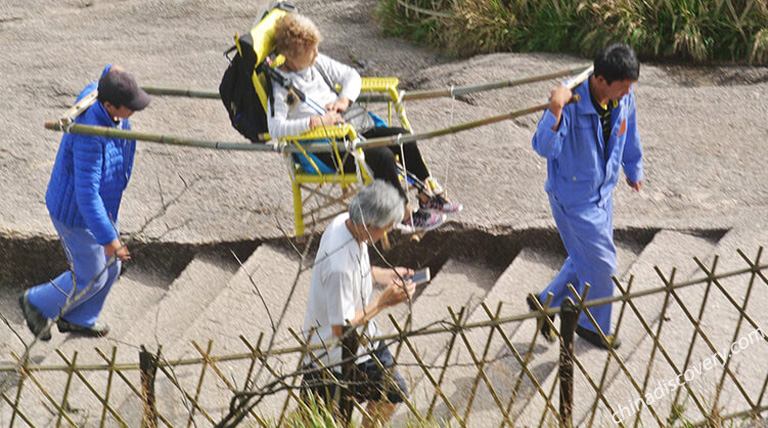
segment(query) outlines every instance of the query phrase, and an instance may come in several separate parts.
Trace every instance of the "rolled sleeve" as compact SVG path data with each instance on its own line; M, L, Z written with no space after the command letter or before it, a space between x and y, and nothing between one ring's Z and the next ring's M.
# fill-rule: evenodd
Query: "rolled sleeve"
M551 129L557 124L557 118L547 109L540 120L532 141L532 145L534 149L540 156L548 158L556 158L561 152L563 141L567 133L566 131L569 123L569 118L565 107L562 113L560 124L556 132Z

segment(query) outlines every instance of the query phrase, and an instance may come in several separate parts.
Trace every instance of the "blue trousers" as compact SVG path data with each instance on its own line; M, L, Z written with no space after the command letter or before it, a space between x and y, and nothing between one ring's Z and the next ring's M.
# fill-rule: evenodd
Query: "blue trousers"
M547 295L550 291L554 295L549 307L560 307L566 296L577 302L566 285L571 283L579 293L583 293L585 283L590 284L588 301L613 296L614 284L611 277L617 273L616 253L613 237L613 201L611 197L603 207L593 204L572 208L563 206L550 194L550 206L563 243L568 255L567 259L554 279L538 296L542 303L546 301ZM610 334L611 314L611 304L593 307L588 309L605 335ZM579 318L579 325L592 331L597 331L584 312Z
M29 290L28 297L30 304L48 318L53 319L61 312L68 300L72 300L88 287L88 291L73 301L67 311L62 314L62 318L74 324L86 327L92 327L98 318L107 295L119 276L121 265L120 259L105 269L108 261L103 248L88 229L69 227L54 219L53 224L59 235L72 270L66 271L51 281L35 286Z

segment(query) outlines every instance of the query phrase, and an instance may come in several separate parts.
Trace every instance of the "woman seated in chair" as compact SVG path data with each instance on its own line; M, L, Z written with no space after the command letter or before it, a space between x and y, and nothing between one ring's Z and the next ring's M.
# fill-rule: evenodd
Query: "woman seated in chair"
M309 104L300 102L289 103L290 94L285 88L277 84L273 84L273 100L267 113L270 137L278 139L300 134L320 126L328 126L344 123L342 114L357 98L361 89L361 77L354 69L317 52L321 36L318 29L310 19L296 13L290 13L278 21L275 28L275 50L285 57L285 63L278 68L291 78L293 85L310 99L326 110L325 114L318 114ZM365 161L375 177L391 184L399 191L406 205L406 219L403 223L415 230L428 230L436 228L444 222L447 215L461 211L462 205L445 200L437 183L430 175L415 142L402 145L407 172L423 183L430 183L419 191L419 209L413 212L408 205L407 196L401 185L394 155L400 154L400 147L392 146L364 150ZM360 135L366 138L406 134L408 130L394 127L376 126ZM332 169L337 162L333 153L314 153L318 158ZM349 154L343 158L343 172L355 172L355 158ZM330 81L341 86L340 94L333 90L318 69L319 67Z

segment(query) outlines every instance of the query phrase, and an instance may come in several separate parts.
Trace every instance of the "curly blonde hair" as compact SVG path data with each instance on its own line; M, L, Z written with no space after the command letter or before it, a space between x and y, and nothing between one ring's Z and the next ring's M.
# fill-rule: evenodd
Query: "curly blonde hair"
M275 44L275 48L278 53L282 53L295 54L303 51L317 44L322 40L322 36L314 23L308 18L297 13L289 13L277 22L274 36Z

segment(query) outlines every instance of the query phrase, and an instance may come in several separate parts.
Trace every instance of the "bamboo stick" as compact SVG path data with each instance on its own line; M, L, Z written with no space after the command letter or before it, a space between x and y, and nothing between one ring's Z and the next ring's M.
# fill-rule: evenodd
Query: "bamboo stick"
M68 132L80 134L145 141L165 144L212 149L269 152L281 151L291 153L302 153L299 148L290 144L280 148L270 144L238 143L201 140L182 137L138 132L105 127L77 124L73 124ZM516 118L543 110L550 104L543 104L500 115L474 121L467 122L454 126L424 133L374 138L359 143L354 147L364 149L402 144L429 139L476 128L482 126ZM310 153L332 152L333 148L326 142L305 144L304 149ZM46 129L62 131L61 125L54 121L46 121L44 125ZM339 150L344 152L345 148L340 146Z
M549 106L548 103L511 112L474 121L467 122L445 128L418 134L408 134L404 135L373 138L357 144L356 147L364 149L403 144L429 139L476 128L482 126L513 119L543 110Z
M401 101L431 99L445 97L452 97L491 90L511 87L579 74L592 69L587 66L581 66L551 73L474 85L469 85L446 89L435 89L407 92L403 94ZM169 87L151 86L141 86L145 91L151 95L187 97L209 99L220 99L220 94L216 91ZM386 94L374 94L363 92L359 97L359 101L374 102L388 102L393 100Z
M530 83L533 83L573 75L582 74L586 71L591 70L591 66L581 66L556 72L516 79L512 79L484 84L464 86L446 90L432 90L416 91L405 93L402 98L402 101L427 99L443 97L452 97L496 89L512 87ZM578 76L575 80L574 81L578 80Z
M170 87L150 86L142 86L142 89L150 95L173 96L209 99L221 99L220 95L218 91L202 90L187 88Z
M229 150L261 151L266 152L276 151L275 146L264 144L240 143L223 142L193 139L181 137L138 132L98 126L94 126L78 124L73 124L68 132L79 134L144 141L166 144L194 147ZM62 131L61 125L54 121L46 121L44 125L46 129L58 131ZM284 149L288 152L298 152L298 149L289 146Z

